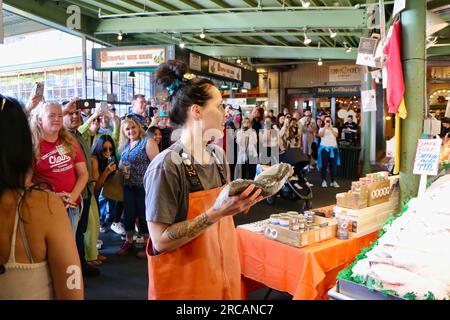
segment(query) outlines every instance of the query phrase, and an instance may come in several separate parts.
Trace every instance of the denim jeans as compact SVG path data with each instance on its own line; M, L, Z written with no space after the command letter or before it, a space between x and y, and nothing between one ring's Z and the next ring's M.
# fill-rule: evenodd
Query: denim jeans
M101 225L105 225L110 223L113 222L114 216L113 216L115 212L116 201L105 198L101 192L98 199L98 201L100 220Z
M335 182L336 174L336 168L337 156L336 154L334 158L330 158L330 153L325 150L322 150L321 153L322 160L322 164L321 171L322 181L326 181L327 172L327 168L329 167L331 182Z
M148 230L145 213L145 191L143 187L131 186L124 186L124 227L127 235L135 234L135 228L136 218L139 218L139 232L143 235L148 236Z
M78 208L66 208L67 212L71 225L74 236L75 237L78 224L80 217L80 207L76 207Z

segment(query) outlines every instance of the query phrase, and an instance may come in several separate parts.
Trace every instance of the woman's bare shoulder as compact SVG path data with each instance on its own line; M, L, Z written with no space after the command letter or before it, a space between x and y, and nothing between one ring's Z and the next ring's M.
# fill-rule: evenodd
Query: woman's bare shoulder
M25 203L30 215L32 216L36 214L43 219L47 218L52 219L57 218L57 216L66 212L64 205L61 199L53 192L48 191L40 189L33 189L27 194L26 198Z

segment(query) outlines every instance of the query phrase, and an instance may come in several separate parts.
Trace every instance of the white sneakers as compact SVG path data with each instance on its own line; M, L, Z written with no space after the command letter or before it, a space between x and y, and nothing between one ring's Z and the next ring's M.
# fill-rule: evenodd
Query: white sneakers
M340 185L335 181L333 182L332 183L331 181L330 186L336 188L340 188ZM322 187L325 188L327 188L327 182L324 180L322 183Z
M113 231L117 234L124 235L126 233L123 224L120 222L116 222L118 223L113 222L115 223L112 223L110 229Z
M335 181L331 183L330 186L334 187L335 188L340 188L340 185Z

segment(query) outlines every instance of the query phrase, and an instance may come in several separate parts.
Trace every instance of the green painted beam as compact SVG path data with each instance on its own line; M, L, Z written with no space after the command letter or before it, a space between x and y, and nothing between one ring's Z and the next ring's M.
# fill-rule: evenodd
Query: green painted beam
M221 0L209 0L218 6L222 8L228 8L231 6L229 5L223 1Z
M110 2L111 1L99 0L84 0L83 2L87 3L87 4L92 6L96 6L102 9L102 10L106 10L111 11L118 14L123 13L132 13L135 11L120 6Z
M115 2L121 3L122 6L124 6L123 4L127 5L133 8L132 10L135 12L142 12L144 8L144 5L135 1L129 0L116 0ZM154 12L158 10L156 10L151 8L147 6L145 8L147 12Z
M428 57L435 56L450 56L450 45L445 46L443 45L441 46L434 46L428 49L427 50L427 55Z
M164 1L158 0L150 0L150 2L151 2L167 9L170 10L176 11L180 9Z
M258 4L257 1L253 0L242 0L251 7L257 7Z
M314 28L347 28L351 29L356 28L360 29L365 27L366 22L364 10L331 9L322 11L317 10L262 12L244 12L209 14L199 14L175 16L153 16L144 17L108 19L101 21L95 33L116 33L120 30L127 33L154 32L172 31L187 32L194 30L205 29L220 29L241 30L258 28L263 29L301 28L305 27Z
M59 5L55 2L51 1L45 3L29 0L30 1L16 0L4 0L4 9L18 15L59 30L78 36L85 35L92 39L94 38L92 35L97 26L98 20L82 14L81 22L81 26L80 30L76 30L72 29L67 26L67 20L69 16L66 12L66 7Z
M317 49L317 47L295 47L273 46L266 46L264 47L257 45L252 46L248 45L218 45L214 46L187 46L192 50L200 52L207 55L216 56L228 56L233 57L238 56L242 57L265 58L290 59L314 59L320 56L325 59L355 60L357 55L356 50L354 50L350 53L346 53L343 48L323 48Z
M449 5L449 1L447 0L434 0L427 2L427 8L428 10L432 10L438 8L448 5Z
M26 21L12 24L13 25L5 25L4 28L4 36L7 37L32 32L48 29L48 26L29 20Z
M272 36L275 40L285 46L290 46L290 44L287 40L280 36Z
M299 36L303 37L303 31L296 32L280 31L259 31L255 32L220 32L220 35L235 36L295 36ZM308 31L308 35L312 38L319 37L325 37L329 35L329 32L314 32ZM349 32L343 33L341 32L338 34L351 36L358 37L362 36L362 32ZM214 32L207 31L207 35L210 34L214 35Z
M181 2L198 10L205 9L205 7L199 4L194 1L190 0L178 0Z
M66 0L68 3L76 5L85 10L90 11L86 14L92 17L97 17L98 13L98 6L92 5L82 1L78 0ZM114 12L107 10L103 10L102 8L102 12L105 14L114 14ZM89 13L91 12L92 10L92 13Z

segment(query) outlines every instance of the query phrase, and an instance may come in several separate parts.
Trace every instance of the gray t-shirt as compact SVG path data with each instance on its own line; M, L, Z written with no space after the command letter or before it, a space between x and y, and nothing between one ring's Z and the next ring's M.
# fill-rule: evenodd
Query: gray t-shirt
M144 177L146 216L147 221L171 224L186 220L189 206L189 194L191 191L191 186L189 181L186 176L186 170L181 160L180 151L184 148L180 141L178 141L155 157L148 167ZM219 169L215 161L213 164L204 165L194 164L196 171L204 189L206 190L218 187L222 185ZM215 145L211 145L214 149L215 153L225 170L227 177L227 181L229 181L229 167L226 161L223 150L219 147Z

